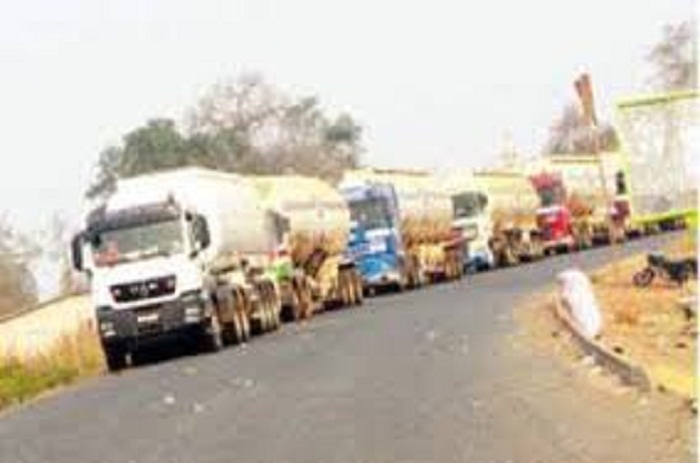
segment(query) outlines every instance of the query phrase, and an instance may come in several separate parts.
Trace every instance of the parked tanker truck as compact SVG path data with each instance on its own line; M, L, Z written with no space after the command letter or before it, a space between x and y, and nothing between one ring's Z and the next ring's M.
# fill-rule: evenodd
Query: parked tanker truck
M399 290L421 286L425 283L441 279L457 279L462 276L463 240L460 235L454 232L452 225L452 201L434 176L424 172L372 169L363 169L346 172L339 186L350 208L353 225L353 232L350 247L359 267L365 290L370 292L378 287L389 286Z
M453 228L460 233L464 241L463 267L465 271L475 271L486 270L494 267L496 262L491 246L493 226L489 210L488 192L483 191L477 184L473 170L464 170L452 171L441 176L440 182L452 199Z
M519 172L504 169L487 171L455 171L446 175L442 183L451 193L453 203L455 226L461 230L469 241L470 265L479 268L513 265L521 261L537 259L542 256L543 251L541 239L536 221L536 210L539 202L536 192L526 176Z
M535 174L548 173L559 178L564 198L563 200L571 214L573 237L578 248L589 248L596 242L616 242L624 239L629 229L630 206L627 191L627 181L620 153L612 152L595 154L553 154L542 157L532 164L529 169Z
M87 215L84 229L72 241L73 266L88 273L99 333L109 370L117 370L127 366L130 354L152 342L173 337L195 342L201 348L216 350L227 344L247 341L252 330L267 331L279 327L281 302L271 273L259 270L271 267L270 256L280 245L275 232L275 218L258 200L254 186L245 177L195 168L185 168L117 181L115 192Z
M260 202L274 217L276 235L280 243L274 253L271 273L278 285L286 318L296 320L308 318L317 310L329 305L351 306L361 304L363 299L361 278L351 255L347 252L350 233L350 211L343 197L335 188L316 178L297 176L251 176Z

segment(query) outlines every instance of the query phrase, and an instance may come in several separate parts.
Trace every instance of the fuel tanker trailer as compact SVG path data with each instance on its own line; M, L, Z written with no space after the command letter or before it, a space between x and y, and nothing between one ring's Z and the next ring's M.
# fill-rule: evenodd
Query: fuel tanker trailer
M352 256L347 252L350 232L350 211L339 191L318 178L290 175L286 176L262 176L250 177L254 183L259 202L272 214L275 232L280 244L274 251L273 262L270 270L280 289L285 316L296 320L310 317L318 309L332 305L348 306L361 304L363 299L361 279Z
M269 255L277 246L270 214L258 201L254 186L245 177L196 168L183 168L118 181L114 192L86 216L84 228L72 241L72 255L75 268L88 273L100 338L109 370L117 370L127 366L131 354L154 341L171 338L195 342L208 350L217 350L227 344L247 341L256 325L262 332L279 326L280 302L275 283L265 272L255 271L269 266Z
M501 170L478 171L474 173L474 182L477 192L481 193L485 198L483 210L490 220L490 231L489 246L494 257L495 264L499 266L516 264L521 261L533 260L543 256L543 244L537 221L537 212L539 205L539 198L536 191L528 177L520 172L504 169Z
M419 286L426 282L441 279L459 279L462 275L463 238L452 228L452 203L450 197L440 185L439 180L428 172L399 170L364 169L346 172L339 186L350 208L353 221L352 251L358 263L366 290L370 291L379 286L392 286L398 290Z

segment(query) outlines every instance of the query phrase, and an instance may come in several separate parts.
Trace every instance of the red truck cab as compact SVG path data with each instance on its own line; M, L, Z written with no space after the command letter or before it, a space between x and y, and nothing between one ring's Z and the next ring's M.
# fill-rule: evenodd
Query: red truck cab
M545 253L562 250L571 250L575 243L572 228L572 215L565 202L566 194L561 177L554 174L543 173L532 176L530 179L537 192L540 199L540 206L536 212L537 226L541 235Z

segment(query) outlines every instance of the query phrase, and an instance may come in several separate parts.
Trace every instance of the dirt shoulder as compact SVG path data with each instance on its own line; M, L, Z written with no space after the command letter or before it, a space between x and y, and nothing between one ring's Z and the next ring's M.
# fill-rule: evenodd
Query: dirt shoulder
M697 294L697 281L692 281L683 287L657 278L648 288L637 288L632 281L633 275L646 266L646 255L638 255L612 263L590 274L596 296L603 315L603 328L600 340L605 346L626 357L646 369L653 383L685 397L696 398L696 379L697 321L695 317L690 317L678 301L682 299ZM670 257L688 257L696 254L696 243L693 235L687 234L662 250Z
M697 281L693 281L681 288L675 283L657 279L647 288L636 287L632 280L634 273L646 267L646 254L641 254L628 258L619 259L589 274L603 318L603 328L599 340L600 344L643 368L654 386L663 391L669 391L683 398L697 401L697 317L689 317L687 311L679 304L679 300L697 294ZM542 294L534 296L516 311L516 318L527 334L528 344L536 348L556 353L570 363L589 362L575 346L569 332L554 313L556 288L553 282L552 287ZM669 257L677 258L695 255L697 242L694 235L688 233L661 250ZM615 250L610 248L611 259L615 259Z

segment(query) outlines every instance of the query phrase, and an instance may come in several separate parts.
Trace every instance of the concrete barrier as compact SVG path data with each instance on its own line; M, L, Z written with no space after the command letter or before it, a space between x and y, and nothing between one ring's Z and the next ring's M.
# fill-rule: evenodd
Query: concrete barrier
M626 384L638 387L644 391L650 391L652 387L652 382L648 373L644 368L639 365L633 363L631 360L617 354L600 343L587 338L578 328L566 310L564 302L556 292L554 295L554 309L556 318L558 318L571 334L573 339L582 351L588 355L592 356L596 363L607 370L616 375Z
M95 328L95 319L89 295L80 295L56 299L43 304L34 309L6 317L0 321L0 358L16 358L21 361L49 352L63 337L77 333L81 327Z

